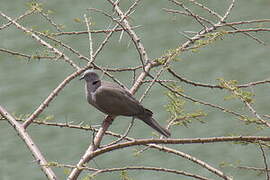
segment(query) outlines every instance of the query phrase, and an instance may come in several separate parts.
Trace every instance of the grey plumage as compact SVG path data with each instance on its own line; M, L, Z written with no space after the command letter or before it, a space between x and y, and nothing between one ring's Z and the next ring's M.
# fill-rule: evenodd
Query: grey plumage
M102 112L106 114L111 115L118 116L118 115L135 117L143 121L148 125L160 133L167 137L170 137L170 132L166 129L160 126L157 121L152 118L153 112L145 108L130 94L128 90L123 88L117 84L105 81L101 81L97 73L92 70L86 70L80 79L84 79L86 83L85 84L86 97L88 102Z

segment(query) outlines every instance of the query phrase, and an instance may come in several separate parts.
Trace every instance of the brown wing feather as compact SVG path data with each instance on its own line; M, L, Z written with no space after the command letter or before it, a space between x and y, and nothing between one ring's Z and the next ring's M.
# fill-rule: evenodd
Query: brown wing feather
M144 112L144 109L139 103L128 91L117 85L112 83L106 82L102 82L103 84L96 90L95 95L95 102L105 113L113 115L134 116L135 116Z

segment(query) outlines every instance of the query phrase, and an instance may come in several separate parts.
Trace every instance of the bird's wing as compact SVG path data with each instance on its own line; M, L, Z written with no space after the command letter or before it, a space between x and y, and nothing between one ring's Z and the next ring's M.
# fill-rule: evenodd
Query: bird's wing
M102 82L102 84L96 91L94 95L95 102L99 107L101 109L108 114L114 115L135 116L144 112L144 108L140 104L129 92L120 86L117 85L109 82Z

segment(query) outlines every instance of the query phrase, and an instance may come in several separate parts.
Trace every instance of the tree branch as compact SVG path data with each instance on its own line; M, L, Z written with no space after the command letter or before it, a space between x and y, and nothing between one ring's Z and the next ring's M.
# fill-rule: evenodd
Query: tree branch
M47 162L45 158L42 154L38 147L26 131L26 129L21 125L23 124L18 123L15 118L13 118L11 114L5 109L0 105L0 114L7 119L9 123L16 131L20 137L24 142L34 157L36 161L42 170L49 180L57 180L57 178L53 171L52 171L50 167L47 167L48 162Z

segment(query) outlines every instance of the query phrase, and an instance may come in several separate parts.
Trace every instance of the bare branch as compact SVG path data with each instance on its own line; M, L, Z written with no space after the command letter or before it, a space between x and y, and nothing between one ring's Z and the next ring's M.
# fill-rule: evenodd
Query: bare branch
M156 167L138 166L130 166L132 167L115 168L104 169L98 170L90 176L92 176L93 177L100 173L105 173L118 171L133 170L137 170L152 171L163 172L177 174L189 177L192 177L196 179L205 180L211 180L205 177L190 173L183 171L172 169L162 168Z
M9 123L16 131L20 137L24 142L34 157L36 161L41 168L42 170L49 180L57 180L57 178L53 171L52 172L51 168L46 166L48 164L46 160L37 146L21 124L17 122L15 118L13 118L9 112L2 107L0 105L0 114L7 119Z
M132 117L132 120L129 125L125 133L118 139L117 140L112 142L105 146L108 146L119 143L120 142L125 139L128 135L128 134L133 126L134 122L134 119L136 118Z
M270 127L270 123L263 119L262 118L256 111L253 107L252 108L251 102L250 102L243 97L233 86L228 83L224 81L225 82L223 82L226 88L238 97L240 98L238 99L242 99L241 100L247 107L256 118L263 124L268 127Z
M244 33L247 32L261 32L265 31L269 32L270 30L270 28L251 28L249 29L240 29L232 31L226 31L227 34Z
M124 14L120 8L117 4L118 3L113 2L112 0L108 0L113 6L115 10L121 19L123 19L123 25L125 30L126 28L126 31L130 36L140 56L140 58L142 65L145 66L146 65L144 64L149 62L149 59L144 47L142 43L141 44L141 40L137 35L131 28L130 24L129 23L126 19L126 14ZM136 0L133 4L129 9L128 11L132 11L130 10L132 9L137 6L137 5L140 0ZM143 68L145 72L145 67Z
M270 19L257 19L253 20L241 21L234 22L230 22L222 23L218 25L217 26L217 27L228 26L232 26L246 24L260 23L267 22L269 23L270 21Z
M48 14L44 13L43 11L39 11L39 14L49 22L58 32L62 32L62 29L61 31L60 26L55 23L52 19L53 18L50 18Z
M231 0L225 10L225 13L221 15L214 9L210 8L196 0L189 0L181 2L177 0L170 0L176 7L180 7L182 11L173 9L164 9L169 13L178 14L191 17L196 23L203 27L193 31L186 31L180 32L185 36L187 40L181 43L167 53L155 59L150 60L142 40L134 30L137 26L131 26L130 15L134 13L139 4L140 0L134 0L124 13L122 9L122 5L120 0L107 0L107 3L112 5L113 13L107 13L103 10L95 10L110 18L111 22L106 25L107 29L91 30L89 20L85 14L84 19L87 27L87 31L62 32L61 28L42 8L30 7L35 9L26 12L18 17L12 18L4 13L0 12L0 16L7 20L5 23L0 26L0 31L13 25L24 33L24 37L31 36L38 43L39 47L46 47L52 55L39 55L35 56L8 49L0 48L0 53L6 53L13 56L18 56L27 59L45 59L63 60L73 68L73 72L55 87L33 112L26 120L13 117L0 106L0 120L8 121L15 129L31 151L41 168L50 180L57 179L50 167L65 167L73 169L66 180L76 180L82 171L87 170L93 172L92 176L102 173L129 170L138 170L159 171L183 175L197 179L202 179L209 180L208 178L187 172L174 169L140 166L99 169L85 166L90 161L94 161L94 158L103 154L129 147L134 147L143 146L145 149L137 153L141 153L151 148L170 155L180 159L185 159L205 170L218 178L226 180L232 180L232 178L217 167L196 157L172 148L166 147L166 144L170 145L183 144L206 144L223 142L250 143L259 143L264 161L265 168L256 168L265 173L269 180L267 157L262 146L269 147L270 137L266 136L243 136L171 139L135 139L127 136L133 124L133 120L123 135L107 131L116 116L106 116L100 129L80 123L75 125L70 122L63 123L47 122L38 117L40 116L63 89L74 79L87 69L92 68L102 71L102 77L105 75L110 78L121 86L126 87L113 75L122 72L128 73L133 79L133 85L130 90L131 94L135 94L142 84L147 82L146 89L142 94L140 101L150 93L151 88L155 85L159 85L182 99L201 104L206 108L214 108L223 112L228 113L241 120L247 120L249 118L241 112L239 113L219 105L213 104L206 100L196 99L179 91L166 83L171 82L177 83L182 82L197 87L224 89L228 89L226 86L197 82L184 77L168 66L173 66L173 59L183 53L203 47L213 42L211 38L218 34L222 34L215 39L220 39L229 34L235 34L240 33L262 44L266 44L263 40L259 39L253 32L259 32L264 33L270 31L266 25L269 25L270 19L247 20L231 22L227 22L235 5L236 0ZM69 128L92 131L93 136L87 149L76 165L69 165L47 162L27 133L26 129L31 123L43 125ZM135 49L139 56L138 64L134 66L128 65L121 68L113 68L106 65L101 65L95 62L98 55L102 53L105 49L104 47L112 42L111 38L113 33L121 31L119 42L122 38L125 31L129 37L129 43L133 42ZM54 32L46 33L35 31L30 28L23 26L20 20L37 12L41 16L43 21L53 28ZM83 34L88 34L89 47L89 57L82 54L79 49L73 48L71 44L65 43L65 38L59 36L72 35L80 35ZM268 115L260 115L259 112L251 102L243 96L240 100L242 101L255 118L255 123L269 127ZM240 92L237 97L241 97L241 88L253 87L257 85L270 83L269 79L232 86ZM104 33L101 40L100 44L97 44L97 49L93 50L93 37L99 33ZM101 146L101 142L105 135L112 135L112 141ZM69 57L78 58L84 64L83 69ZM163 77L167 69L172 76L169 80ZM200 11L208 16L200 16ZM173 119L180 120L182 117ZM255 166L250 169L256 170ZM29 148L30 144L35 146ZM149 79L145 80L148 75ZM233 94L237 93L232 90ZM100 40L100 36L96 38ZM199 13L196 12L197 8Z
M41 104L29 117L23 124L24 128L28 127L33 121L33 120L41 114L49 104L57 95L70 81L80 75L84 70L88 68L89 67L87 67L80 69L80 70L73 73L63 80L51 93Z
M87 28L89 41L89 54L90 60L88 64L90 64L94 61L93 56L93 46L92 37L90 29L90 25L88 21L88 17L87 19L86 14L84 14L84 17Z
M83 169L80 167L84 167L84 164L88 162L91 158L91 156L99 146L102 139L106 131L107 130L114 119L116 117L108 116L107 116L103 122L102 126L97 133L95 137L92 145L90 145L80 160L77 164L75 168L73 168L73 169L69 175L67 179L68 180L70 180L77 179Z
M223 18L222 17L222 16L218 14L218 13L211 9L205 6L200 3L196 2L198 1L192 0L188 0L191 2L200 7L208 12L212 15L217 17L219 19Z
M264 168L253 167L245 166L239 166L237 168L246 170L250 170L264 172L267 170ZM270 172L270 169L268 169L268 172Z
M29 60L32 59L50 59L52 60L58 58L55 56L47 56L33 55L29 55L22 53L14 51L13 51L6 49L0 48L0 51L6 53L13 55L18 56L29 59Z
M36 12L36 10L34 9L30 11L29 10L25 12L25 13L18 17L14 19L14 21L18 21L29 15L30 15ZM12 26L12 22L10 20L10 22L1 26L0 29L1 30L10 26L11 24Z
M222 177L225 179L227 178L228 180L228 177L224 175L224 173L208 164L207 163L192 156L188 154L174 149L159 145L155 144L146 144L147 148L152 148L157 149L160 151L161 151L176 155L189 160L205 168L211 172L212 172L218 176ZM32 123L38 123L36 124L44 125L60 127L72 128L76 129L85 130L89 130L93 131L98 132L98 130L92 127L87 127L75 125L73 125L69 123L55 123L39 121L35 121ZM119 138L123 137L125 140L131 141L135 141L135 139L128 137L124 137L122 135L118 134L108 131L106 131L105 134L113 136ZM81 170L88 167L80 167ZM233 139L239 137L230 137ZM190 139L190 141L196 140L194 139ZM212 138L216 138L218 137L214 137Z
M99 30L92 30L90 31L92 35L93 34L99 34L104 33L106 34L112 32L119 32L119 31L121 32L126 29L120 28L115 28L117 29L113 29ZM64 32L54 33L50 34L53 36L58 36L71 35L75 35L88 34L88 31L76 31L72 32ZM130 27L133 29L134 29L142 27L142 26L139 25L137 26Z
M235 1L236 0L232 0L232 1L229 7L224 15L220 20L220 22L223 22L221 23L225 22L225 21L228 17L231 12L232 8L234 7Z
M210 25L214 25L214 23L205 18L202 17L194 14L191 12L190 11L186 12L181 11L172 9L163 8L163 10L164 10L169 13L178 14L179 14L192 17L198 20L203 27L206 28L206 26L201 22L203 21L209 23ZM186 8L185 5L184 7Z
M170 68L167 68L168 72L172 74L173 76L181 81L187 83L185 84L190 84L195 86L211 88L223 89L225 88L219 85L204 84L202 83L189 80L183 77L182 77ZM263 84L267 84L270 83L270 79L265 79L265 80L253 82L248 83L244 84L236 85L236 87L241 88L248 88L254 86Z
M19 29L23 31L28 34L30 34L32 38L33 38L42 45L47 47L50 51L51 50L60 57L62 58L74 68L78 70L80 69L75 63L64 54L57 49L50 45L50 44L43 40L30 30L29 30L26 28L17 23L15 20L13 20L9 17L0 11L0 15L6 19L10 21Z
M268 166L266 156L263 148L260 142L261 141L258 142L261 152L262 152L263 160L265 165L266 179L266 180L270 180L268 169Z

